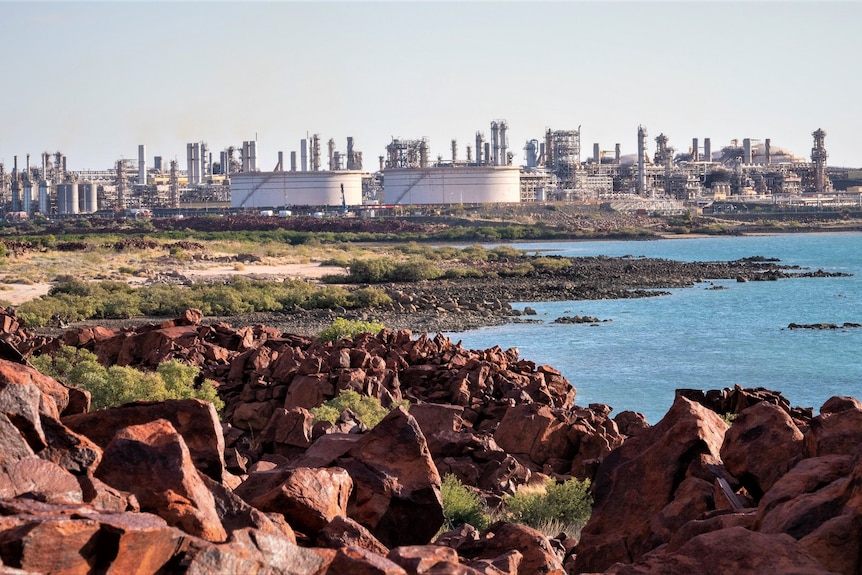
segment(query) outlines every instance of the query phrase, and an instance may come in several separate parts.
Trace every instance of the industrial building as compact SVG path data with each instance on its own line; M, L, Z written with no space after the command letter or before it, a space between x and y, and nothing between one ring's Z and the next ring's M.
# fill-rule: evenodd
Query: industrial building
M713 149L711 138L694 138L679 151L663 132L651 140L645 125L630 134L637 153L623 155L620 142L608 150L593 142L591 155L582 159L581 129L545 129L538 137L525 141L522 166L516 165L508 139L509 123L501 118L490 123L490 138L481 130L459 158L457 141L452 139L449 157L432 154L428 138L405 139L393 138L379 157L379 170L363 170L363 153L355 149L353 137L348 137L346 151L337 150L334 138L325 141L316 133L300 140L299 152L280 153L271 171L262 170L257 138L223 148L215 157L206 141L186 143L186 164L158 156L148 157L146 145L138 146L137 159L120 159L108 170L69 171L63 153L42 153L41 164L32 165L28 154L21 168L16 155L11 172L0 162L0 209L4 213L72 216L97 212L126 213L139 210L227 209L244 210L288 207L446 205L497 203L586 201L609 203L615 210L650 209L676 211L723 202L755 202L775 204L862 205L862 170L827 167L826 131L814 130L810 156L797 155L767 139L744 138Z

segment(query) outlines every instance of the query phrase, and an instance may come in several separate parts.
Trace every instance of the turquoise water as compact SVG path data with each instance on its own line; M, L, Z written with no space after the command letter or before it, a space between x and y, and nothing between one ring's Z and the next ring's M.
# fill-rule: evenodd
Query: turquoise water
M514 308L533 307L545 324L511 324L452 334L447 334L472 349L518 347L521 357L558 368L578 390L576 402L581 406L596 402L611 405L616 413L625 410L640 411L654 425L672 404L675 388L717 389L738 384L745 387L761 386L783 392L792 404L819 408L831 395L849 395L862 398L862 328L834 330L788 330L788 323L862 323L862 233L838 233L639 241L560 242L511 244L528 252L541 251L568 256L645 256L687 261L731 260L752 256L777 257L784 264L851 273L854 277L789 279L771 282L714 281L728 289L711 291L709 283L673 290L671 295L644 299L515 303ZM598 325L550 323L559 316L577 314L612 320Z

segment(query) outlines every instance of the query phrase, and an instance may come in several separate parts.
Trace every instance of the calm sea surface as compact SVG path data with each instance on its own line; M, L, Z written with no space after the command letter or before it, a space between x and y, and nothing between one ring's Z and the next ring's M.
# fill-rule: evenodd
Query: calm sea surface
M471 349L517 347L522 358L557 367L578 390L576 404L605 403L615 408L613 413L631 409L645 414L649 422L655 425L671 405L676 388L718 389L738 384L747 387L761 386L783 392L793 405L819 407L832 395L851 395L862 399L862 328L831 330L788 330L788 323L862 323L862 233L838 233L632 241L556 242L510 244L531 253L537 250L567 256L643 256L686 261L714 261L756 256L780 258L782 264L794 264L815 270L850 272L854 277L789 279L770 282L714 281L728 289L711 291L709 283L671 291L673 295L643 299L516 303L514 308L534 307L543 324L512 324L447 335ZM598 325L550 323L559 316L577 314L612 320Z

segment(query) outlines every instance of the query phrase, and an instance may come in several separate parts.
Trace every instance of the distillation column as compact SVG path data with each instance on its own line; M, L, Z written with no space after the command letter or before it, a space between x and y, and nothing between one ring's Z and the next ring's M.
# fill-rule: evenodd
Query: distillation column
M827 152L825 146L825 140L826 132L821 129L819 129L812 133L814 140L814 146L811 153L811 159L814 165L815 189L816 193L821 194L825 192L827 187L826 172L826 168Z
M645 126L638 126L638 141L637 145L638 161L637 193L642 196L645 194L645 185L646 181L645 170L645 166L647 142L647 132Z

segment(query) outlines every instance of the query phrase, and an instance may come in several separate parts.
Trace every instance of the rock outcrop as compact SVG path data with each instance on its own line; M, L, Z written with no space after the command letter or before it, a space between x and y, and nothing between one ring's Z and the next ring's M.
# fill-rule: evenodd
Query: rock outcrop
M609 405L575 406L575 389L555 369L519 358L516 349L467 350L445 338L386 331L329 344L259 326L235 330L225 325L203 326L193 310L174 321L124 331L93 328L66 333L63 342L93 349L103 360L146 368L173 357L195 364L216 381L226 404L223 423L209 404L195 400L139 402L90 413L86 393L67 387L26 365L26 355L54 350L60 342L33 338L2 313L18 354L0 350L0 570L31 572L356 573L551 574L588 573L858 573L862 568L862 404L852 397L832 397L814 418L812 411L792 407L780 394L765 389L681 390L665 417L653 427L633 411L612 417ZM595 507L579 541L549 537L524 526L499 521L481 532L467 525L434 538L442 523L441 476L452 472L492 503L528 482L576 477L592 480ZM315 425L308 410L348 388L395 408L374 428L368 430L346 411L334 426ZM406 398L411 409L396 406Z

